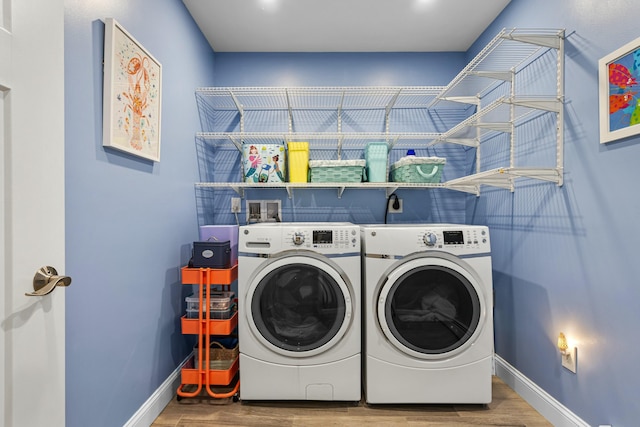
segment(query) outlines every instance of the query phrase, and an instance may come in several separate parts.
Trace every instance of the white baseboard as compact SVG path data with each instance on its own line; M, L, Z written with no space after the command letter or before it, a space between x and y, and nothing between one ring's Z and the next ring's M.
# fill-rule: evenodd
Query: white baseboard
M190 356L188 356L169 376L125 424L123 427L149 427L175 395L177 389L180 384L181 378L181 370L184 364L186 363Z
M496 375L500 378L552 424L556 427L590 427L589 425L550 395L517 370L507 362L499 356L494 355Z
M556 427L591 427L585 422L499 356L495 354L494 358L495 366L495 374L500 378L552 424ZM127 422L123 427L149 427L175 395L175 391L180 383L181 369L190 356L189 355L171 374Z

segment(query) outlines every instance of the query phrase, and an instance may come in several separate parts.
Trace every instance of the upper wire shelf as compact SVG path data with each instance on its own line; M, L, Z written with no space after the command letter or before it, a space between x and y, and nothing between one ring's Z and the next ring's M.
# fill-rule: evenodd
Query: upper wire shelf
M460 101L472 103L471 98L480 98L493 88L496 80L510 81L513 73L520 70L550 49L560 49L564 35L564 29L519 29L514 28L501 30L437 96L430 107L444 100Z
M427 108L444 88L444 86L375 87L363 86L361 87L205 87L196 89L196 95L199 102L203 102L215 110L237 110L242 113L246 110L298 110L302 109L327 110L387 109L400 108Z

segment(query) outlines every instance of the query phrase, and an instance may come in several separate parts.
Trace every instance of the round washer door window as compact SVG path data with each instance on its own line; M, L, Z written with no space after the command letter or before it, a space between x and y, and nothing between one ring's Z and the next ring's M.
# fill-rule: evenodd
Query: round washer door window
M270 349L279 353L299 357L311 356L325 351L337 343L345 333L351 322L352 311L352 301L349 290L349 286L337 270L320 259L300 256L291 256L273 261L257 275L249 288L247 306L251 312L247 314L250 326L256 336Z
M381 289L378 301L378 317L382 330L391 343L404 352L420 358L434 359L455 354L462 351L472 343L482 327L484 316L476 278L462 267L448 260L436 258L411 260L391 272Z

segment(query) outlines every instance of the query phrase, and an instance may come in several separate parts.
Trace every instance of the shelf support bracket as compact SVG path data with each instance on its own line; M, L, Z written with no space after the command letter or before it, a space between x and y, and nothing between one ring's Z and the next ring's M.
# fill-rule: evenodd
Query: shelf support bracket
M228 137L237 149L242 153L242 145L243 139L241 134L240 141L238 141L230 134L229 133Z
M543 35L527 34L515 35L512 33L507 34L502 36L502 38L531 44L550 48L559 49L561 44L561 41L564 36L564 30L556 35Z
M345 188L346 187L342 186L338 188L338 199L341 199L343 193L345 189Z
M496 71L474 71L469 73L470 75L474 75L482 77L490 78L491 79L507 81L507 82L512 81L512 72L508 71L504 72Z
M389 187L385 188L386 197L389 198L399 187L395 186L397 187Z
M389 151L395 146L400 137L401 136L396 136L396 137L392 139L394 140L391 142L390 143L387 137L388 149Z
M445 188L448 188L453 190L465 192L476 195L478 198L480 195L480 186L475 184L447 184L449 183L445 184Z
M232 186L234 185L230 186L241 198L244 198L244 188L239 186Z
M337 133L340 134L342 126L341 127L342 121L341 122L342 115L342 107L343 105L345 92L343 91L342 90L340 101L337 107Z
M455 144L476 148L480 145L477 138L462 138L448 137L444 137L431 142L426 146L432 146L439 143L445 142L449 142Z
M562 101L555 99L550 99L544 100L536 99L518 98L516 97L510 100L506 100L505 102L520 106L551 112L559 113L562 108Z
M229 89L229 93L237 109L240 116L240 132L244 134L244 110L242 105L239 101L231 89L230 91Z
M293 133L293 117L291 104L288 89L285 88L285 94L287 103L288 113L288 129L289 133Z
M481 123L470 124L478 128L492 130L505 133L512 133L512 126L510 122L496 122L494 123L485 122Z
M439 98L442 100L455 102L473 105L477 106L481 103L480 102L479 98L476 96L448 96L450 97L445 97Z
M390 127L390 121L389 117L394 105L396 102L402 90L403 89L399 89L394 95L390 101L385 108L385 133L388 135Z

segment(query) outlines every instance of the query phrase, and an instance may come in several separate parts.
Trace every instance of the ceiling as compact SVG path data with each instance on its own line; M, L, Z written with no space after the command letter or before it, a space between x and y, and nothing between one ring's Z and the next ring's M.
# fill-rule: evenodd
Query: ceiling
M511 0L182 0L215 52L415 52L466 51L478 37L508 4Z

